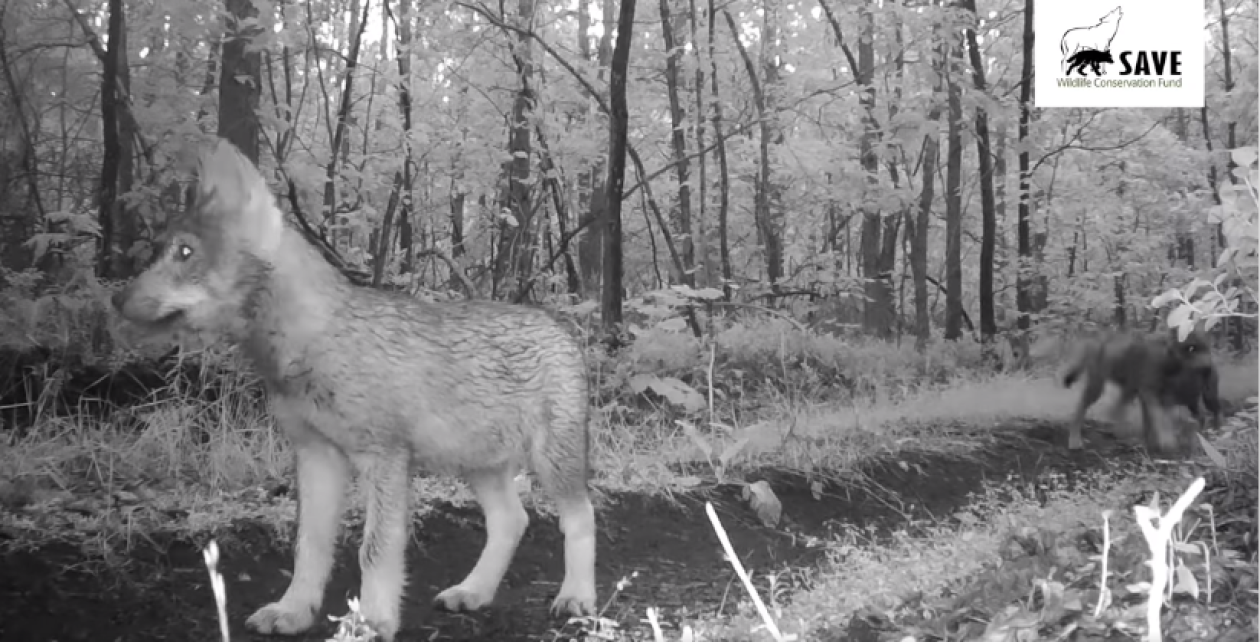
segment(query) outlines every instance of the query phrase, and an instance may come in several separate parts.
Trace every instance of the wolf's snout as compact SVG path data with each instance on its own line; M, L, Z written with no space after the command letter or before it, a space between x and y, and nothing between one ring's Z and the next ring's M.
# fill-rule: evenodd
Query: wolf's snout
M114 293L111 297L111 303L115 310L121 313L127 300L128 300L131 287L129 283L128 285Z

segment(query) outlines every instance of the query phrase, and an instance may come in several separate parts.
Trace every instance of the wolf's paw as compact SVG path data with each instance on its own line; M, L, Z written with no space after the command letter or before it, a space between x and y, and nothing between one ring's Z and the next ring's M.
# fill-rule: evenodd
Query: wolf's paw
M562 614L579 617L594 615L596 611L596 597L594 587L573 588L562 585L561 589L551 606L551 611L554 616Z
M1083 449L1083 437L1079 434L1071 434L1070 432L1068 442L1068 449L1074 451Z
M261 608L248 618L246 624L248 628L256 632L269 635L294 635L307 630L313 625L317 609L307 606L290 605L282 602L274 602Z
M468 588L461 584L447 589L438 594L433 603L439 608L451 612L476 611L490 604L494 597L494 593Z

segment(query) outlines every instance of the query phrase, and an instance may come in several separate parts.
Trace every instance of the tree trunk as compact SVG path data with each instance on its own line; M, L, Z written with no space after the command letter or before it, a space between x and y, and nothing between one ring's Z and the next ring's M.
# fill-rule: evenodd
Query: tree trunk
M723 114L719 90L715 46L716 13L715 8L715 0L708 0L708 51L711 68L711 85L713 96L713 110L712 119L715 138L717 142L716 150L719 166L719 206L718 215L719 257L722 275L724 299L730 301L732 294L731 284L733 277L729 244L729 232L728 227L730 186L728 161L723 133Z
M582 168L577 177L577 203L578 225L582 228L574 244L576 248L577 260L582 295L587 298L592 298L599 285L599 240L595 238L590 229L595 221L595 213L593 209L596 184L596 176L600 163L596 160L589 166ZM589 10L591 0L579 0L577 42L581 60L586 63L593 59L590 34L591 22ZM590 117L595 112L588 106L586 113L577 118L581 122L588 122ZM610 27L607 20L602 38L607 38ZM604 5L605 14L611 6L611 0L605 0ZM588 103L594 103L594 97L588 97Z
M103 137L103 151L102 168L99 192L99 209L98 220L100 228L96 270L98 278L112 278L115 265L114 257L116 252L115 224L117 219L120 158L123 152L119 137L117 101L120 65L126 64L125 51L126 45L124 7L122 0L109 0L108 47L104 61L101 95L101 102Z
M1234 86L1232 71L1232 56L1229 25L1229 14L1225 0L1217 0L1220 12L1222 58L1224 87L1226 98L1232 97ZM1226 130L1226 148L1232 151L1237 147L1236 132L1237 128L1235 120L1231 117L1227 119ZM1236 166L1231 153L1227 158L1227 176L1231 182L1236 185L1238 180L1233 171ZM1227 109L1226 114L1232 113Z
M782 259L779 232L772 217L771 189L771 140L777 128L769 122L771 117L765 93L754 62L741 41L739 30L728 11L723 10L723 15L746 68L753 93L753 99L759 118L759 170L755 197L754 216L760 240L764 246L764 254L768 281L773 289L782 277Z
M329 160L326 167L325 186L323 197L323 217L326 222L335 215L337 202L336 184L339 168L338 162L348 154L348 131L352 118L353 85L362 43L362 36L367 24L367 13L371 3L364 1L361 15L355 15L349 54L347 58L343 83L330 150ZM385 227L381 236L388 238L390 227ZM252 5L252 0L228 0L232 2L244 2ZM338 236L334 235L334 247L339 246ZM228 72L226 49L224 72ZM227 80L225 74L224 85Z
M405 236L410 237L409 222L412 206L411 200L412 184L412 151L410 143L410 136L412 125L412 103L410 87L411 70L410 49L411 40L410 17L410 0L399 0L397 62L399 72L398 95L398 105L403 127L403 148L402 169L396 172L388 205L383 217L373 257L373 268L372 285L377 288L382 285L393 237L393 227L395 212L399 210L398 216L400 232L406 231ZM410 256L411 238L406 238L405 254ZM365 0L364 21L366 21L368 4ZM351 77L347 73L347 86Z
M608 168L606 204L606 228L604 238L604 255L601 309L602 322L606 330L613 332L622 323L622 253L621 214L628 132L627 77L630 48L634 28L635 0L621 0L615 49L612 54L610 69L610 108Z
M996 289L1005 292L1009 282L1006 270L1009 265L1010 248L1006 236L1007 224L1006 182L1007 178L1006 148L1007 130L1004 120L995 127L994 185L996 228L995 274L999 282ZM1006 323L1006 312L1009 308L1009 302L1003 296L1002 311L1002 322Z
M675 34L678 20L671 15L670 0L658 0L662 26L662 31L666 52L666 81L672 129L671 138L675 174L678 182L676 216L673 225L680 243L680 253L682 273L678 277L682 284L695 286L695 262L692 229L689 173L690 169L687 155L685 135L685 117L681 103L678 62L683 52L683 44L676 42Z
M761 0L763 27L760 42L761 67L763 71L762 100L764 111L761 115L761 127L762 189L764 193L764 210L767 274L772 290L777 292L779 283L783 278L785 269L783 239L784 230L783 187L775 176L775 170L784 140L784 133L779 117L780 92L782 91L779 25L780 19L780 0Z
M962 336L962 273L961 258L962 212L961 178L962 168L962 144L961 133L963 114L961 103L961 92L956 75L959 65L955 62L960 56L959 47L950 35L945 45L949 51L945 65L945 79L948 95L948 140L946 178L946 241L945 258L946 284L945 339L956 340Z
M507 289L500 293L510 299L523 290L533 261L534 221L530 190L530 162L532 146L532 131L529 123L530 115L534 108L532 39L527 33L518 33L512 48L512 55L517 71L519 85L513 104L509 150L511 157L509 164L507 196L504 206L516 221L501 221L498 251L495 268L495 293L499 295L498 284L504 284ZM519 27L526 28L532 19L535 9L534 0L518 0L517 22ZM507 285L510 280L515 280L515 284Z
M586 296L591 297L600 285L603 262L604 236L606 229L607 206L606 202L607 188L605 180L607 175L607 158L594 161L589 171L591 184L589 210L581 221L584 229L578 240L578 259ZM602 9L603 32L600 38L597 51L598 79L602 81L607 78L612 55L612 35L615 25L614 0L603 0ZM583 50L590 59L589 44ZM595 114L596 110L592 107L588 113ZM591 104L596 103L592 97Z
M1018 130L1019 151L1018 160L1019 169L1018 236L1018 258L1016 288L1017 309L1019 313L1017 324L1020 330L1030 330L1032 301L1027 269L1032 257L1030 221L1031 217L1030 188L1031 177L1030 154L1028 144L1032 105L1033 59L1034 41L1033 18L1034 0L1025 0L1024 15L1021 85L1019 101L1020 111Z
M886 338L891 333L885 309L891 303L891 293L880 272L883 224L881 209L877 199L879 163L875 147L879 136L875 115L876 91L873 81L875 64L874 55L875 19L870 0L866 0L860 10L860 31L858 47L856 76L862 112L862 132L859 143L859 155L866 186L861 203L862 223L860 238L861 266L866 300L863 307L863 330Z
M215 38L209 43L205 75L199 94L203 99L199 105L195 119L195 123L198 129L204 132L208 129L205 124L205 119L210 115L203 98L215 90L216 80L222 73L219 62L223 52L223 45L228 34L225 33L222 38ZM196 184L188 184L184 191L184 205L186 209L192 207L196 198ZM277 162L282 162L286 141L291 137L292 128L281 135L277 147ZM292 126L292 111L285 111L287 125ZM292 107L291 99L286 105ZM288 78L288 71L286 67L286 81Z
M982 212L982 228L979 273L979 289L980 327L982 340L990 341L996 333L994 294L994 261L996 226L996 215L990 134L986 109L981 102L976 108L975 122L977 138L976 142L980 177ZM982 57L974 27L968 27L965 31L975 89L982 96L988 93ZM963 0L967 9L978 26L979 20L974 0Z
M916 218L912 227L907 225L907 234L911 237L910 262L913 275L915 311L915 327L916 347L921 351L926 347L930 339L930 321L927 280L928 276L928 245L930 218L935 192L935 180L936 164L939 153L939 142L935 134L930 134L925 137L923 153L922 173L923 181ZM940 109L938 105L934 105L928 120L933 121L939 119Z
M917 213L912 226L907 224L907 234L910 238L910 261L914 287L916 348L921 351L927 347L931 337L931 327L928 294L928 262L930 217L935 196L936 167L939 157L940 141L934 131L925 136L922 155L922 183ZM941 114L941 99L945 66L949 64L947 47L943 44L938 44L934 58L935 80L928 122L935 125ZM938 27L934 35L940 43L944 35L943 30Z
M257 113L261 94L261 57L259 51L250 47L254 38L261 31L256 22L258 12L252 0L226 0L227 21L222 48L222 61L220 66L218 135L236 145L244 155L257 165L259 161L260 125Z
M699 17L695 0L688 0L689 20L691 35L692 51L695 64L695 75L694 86L696 106L694 124L696 143L699 154L697 161L698 167L698 209L694 224L695 239L694 243L698 278L696 280L701 287L708 287L712 282L712 273L709 255L709 235L707 227L707 169L705 149L705 140L704 75L699 44Z

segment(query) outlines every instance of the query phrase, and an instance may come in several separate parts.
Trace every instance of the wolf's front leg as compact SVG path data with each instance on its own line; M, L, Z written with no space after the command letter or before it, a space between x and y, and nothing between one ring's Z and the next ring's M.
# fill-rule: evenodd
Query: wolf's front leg
M321 607L324 591L334 560L335 546L343 510L345 490L349 475L348 461L341 451L319 435L307 434L295 444L298 493L298 529L293 577L284 595L277 601L261 608L247 620L247 626L254 631L266 634L297 634L311 627Z
M487 540L477 562L466 578L457 585L443 590L435 599L437 606L445 610L455 612L479 610L491 603L516 551L517 546L529 523L529 518L522 504L514 482L514 471L509 468L467 474L465 478L482 508L485 519Z
M362 575L361 586L362 615L384 642L391 642L400 628L401 604L406 571L405 555L410 514L408 498L410 453L404 449L400 452L355 456L355 463L360 472L360 481L366 496L366 520L359 558Z

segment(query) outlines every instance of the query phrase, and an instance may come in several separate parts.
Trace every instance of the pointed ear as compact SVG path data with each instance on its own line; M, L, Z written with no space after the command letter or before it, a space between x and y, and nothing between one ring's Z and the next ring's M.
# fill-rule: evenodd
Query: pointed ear
M205 208L225 221L233 231L239 232L241 238L256 246L256 250L263 254L271 251L279 244L283 226L283 214L276 206L265 180L252 162L241 153L235 145L221 137L214 146L203 152L200 158L200 175L198 183L198 198Z

